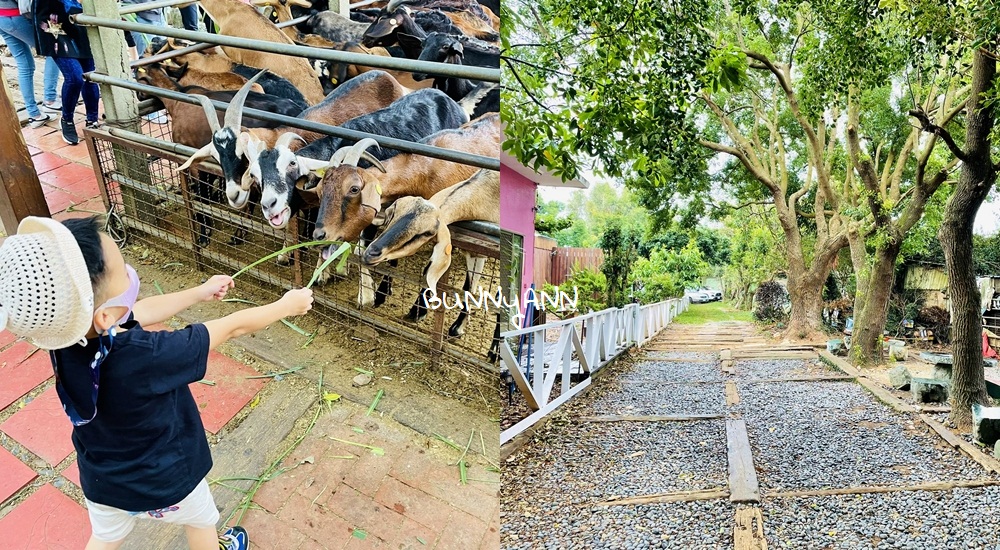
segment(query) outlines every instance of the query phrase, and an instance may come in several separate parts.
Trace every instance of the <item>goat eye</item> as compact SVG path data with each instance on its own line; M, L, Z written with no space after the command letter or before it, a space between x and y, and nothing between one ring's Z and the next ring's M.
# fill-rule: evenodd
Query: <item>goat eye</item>
M350 190L350 193L355 194L360 192L360 188L357 186L352 186Z

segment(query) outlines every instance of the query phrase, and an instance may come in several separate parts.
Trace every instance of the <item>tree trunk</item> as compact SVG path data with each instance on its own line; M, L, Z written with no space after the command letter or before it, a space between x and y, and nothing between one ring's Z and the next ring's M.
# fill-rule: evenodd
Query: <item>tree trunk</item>
M993 108L987 103L982 103L982 96L992 88L996 72L996 61L980 49L973 54L972 83L966 121L966 152L959 180L947 205L939 236L945 253L952 313L952 340L954 363L950 397L952 410L950 418L959 428L966 429L971 426L971 404L988 402L984 377L981 342L982 326L979 291L976 284L972 255L973 218L995 182L996 174L991 161L989 137L995 124Z
M851 353L855 363L862 366L869 366L881 363L883 359L882 350L882 336L886 323L888 305L895 276L895 262L900 250L901 244L894 241L887 244L876 252L874 261L863 296L859 290L859 299L855 302L861 304L860 309L854 309L854 326Z
M807 274L798 274L788 271L788 289L792 310L786 334L788 338L805 339L822 331L822 311L823 307L822 292L825 279L816 280Z

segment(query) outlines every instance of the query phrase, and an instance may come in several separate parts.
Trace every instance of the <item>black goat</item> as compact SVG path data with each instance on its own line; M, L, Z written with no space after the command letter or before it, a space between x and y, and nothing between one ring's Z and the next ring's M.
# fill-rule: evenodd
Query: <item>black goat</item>
M301 92L292 83L286 79L267 70L256 82L264 89L265 94L274 98L283 99L294 102L299 110L294 114L289 116L295 116L300 112L308 108L309 106ZM259 69L236 63L233 63L233 72L245 78L249 79L259 73Z
M424 61L494 68L499 68L499 49L492 45L476 39L435 33L430 33L423 40L400 32L399 41L412 47L418 42L421 46L421 53L418 59ZM458 101L468 96L480 82L456 77L434 76L434 88L442 90L450 97ZM428 74L415 72L412 77L416 82L430 78Z
M398 34L403 33L421 38L425 37L429 32L440 32L453 35L463 35L462 31L443 13L439 11L412 11L404 6L392 12L383 9L376 20L368 27L363 36L362 42L365 47L381 46L385 47L394 45L398 43L402 46L408 58L415 59L419 56L420 48L406 48L398 39Z
M487 113L495 112L499 112L500 106L500 88L498 83L484 83L478 85L463 98L459 101L459 105L469 114L470 120L474 120Z

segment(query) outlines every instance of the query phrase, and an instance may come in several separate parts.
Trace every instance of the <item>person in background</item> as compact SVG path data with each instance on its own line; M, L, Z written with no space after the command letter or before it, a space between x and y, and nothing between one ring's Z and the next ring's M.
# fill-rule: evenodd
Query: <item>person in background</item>
M44 99L40 109L35 97L34 81L35 63L32 50L35 46L35 38L32 22L28 17L21 15L17 0L0 0L0 36L7 45L17 65L19 86L29 118L28 125L32 128L38 128L53 118L49 115L61 113L61 105L57 98L56 90L60 70L52 58L46 57L44 73Z
M199 12L197 2L178 8L181 14L183 28L186 30L195 31L199 31Z
M83 81L83 73L96 70L87 34L85 29L70 22L68 15L82 13L82 7L77 0L35 0L34 28L39 54L53 58L63 76L61 129L64 142L75 146L79 141L74 120L74 114L78 99L82 94L86 112L86 127L91 128L99 127L98 116L100 94L96 83Z
M162 8L156 8L135 13L128 14L121 16L125 19L134 22L164 27L168 25ZM140 57L144 55L151 40L155 35L134 31L130 31L135 47L138 56ZM145 119L151 122L159 124L164 124L169 121L165 110L161 110L144 116ZM140 4L148 2L150 0L121 0L122 6Z

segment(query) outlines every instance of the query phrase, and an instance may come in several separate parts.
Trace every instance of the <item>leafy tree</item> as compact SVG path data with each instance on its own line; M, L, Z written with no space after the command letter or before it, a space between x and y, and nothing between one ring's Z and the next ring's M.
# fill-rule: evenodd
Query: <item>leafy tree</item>
M572 296L575 288L577 299L576 312L584 313L606 309L607 300L606 296L607 286L607 279L600 270L588 268L574 268L569 278L559 286L560 291ZM554 296L555 286L546 284L544 289L549 295Z
M771 206L751 205L742 209L733 211L724 220L723 232L728 236L730 244L730 260L724 269L723 276L728 297L737 308L750 309L755 289L758 284L772 280L780 273L785 271L787 264L779 225L770 210Z
M573 226L577 219L572 215L562 216L565 207L560 201L546 201L538 197L536 201L535 228L537 232L547 235L554 235Z
M640 240L638 232L630 228L624 228L616 222L612 222L605 230L600 241L600 246L605 254L601 269L606 278L607 284L607 305L611 307L620 307L629 301L628 290L628 283L633 264L639 256L637 251Z
M709 265L704 259L699 247L692 241L680 250L654 249L647 258L640 257L635 263L630 275L630 284L641 303L651 303L683 295L685 288L699 286L702 280L708 274Z

